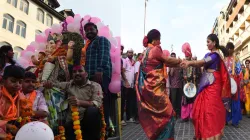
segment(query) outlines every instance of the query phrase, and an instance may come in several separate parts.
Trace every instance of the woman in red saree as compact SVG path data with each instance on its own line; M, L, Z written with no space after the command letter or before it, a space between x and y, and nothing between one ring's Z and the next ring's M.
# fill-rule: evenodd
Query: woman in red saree
M231 91L230 78L224 63L217 50L222 48L219 45L219 40L215 34L210 34L207 38L207 44L208 48L211 52L205 55L204 60L192 61L183 61L181 65L182 67L186 67L190 66L199 67L204 66L204 71L200 81L200 85L197 97L194 103L193 110L193 122L195 130L195 140L221 140L226 120L226 109L230 111L230 106L229 102L231 97Z
M143 44L146 48L143 57L136 83L136 87L138 103L138 110L139 120L142 127L147 136L151 140L174 140L174 126L175 122L174 115L175 113L170 102L167 92L166 85L166 81L164 75L164 65L165 63L168 67L177 66L181 63L180 59L171 58L164 55L160 46L160 36L161 36L159 31L153 28L143 40Z

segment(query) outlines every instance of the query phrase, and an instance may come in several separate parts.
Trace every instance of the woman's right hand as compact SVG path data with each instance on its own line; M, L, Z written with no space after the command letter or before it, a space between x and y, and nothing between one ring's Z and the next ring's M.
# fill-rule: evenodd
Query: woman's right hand
M43 87L48 88L46 89L51 89L53 86L52 82L48 81L46 81L43 83Z
M190 62L186 60L182 60L181 64L179 65L183 68L185 68L189 67L190 63Z

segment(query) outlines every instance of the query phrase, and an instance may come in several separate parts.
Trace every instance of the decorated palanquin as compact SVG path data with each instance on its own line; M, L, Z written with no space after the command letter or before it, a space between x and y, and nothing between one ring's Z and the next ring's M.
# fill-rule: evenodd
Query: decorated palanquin
M46 48L47 61L45 62L41 78L41 82L47 81L48 80L54 83L61 82L66 82L70 80L70 72L73 64L80 63L81 51L80 51L84 45L84 41L81 36L77 33L64 32L63 34L59 35L53 36L53 40L55 40L55 48ZM66 113L68 106L64 92L57 88L53 87L52 89L46 89L44 90L46 102L50 111L48 119L49 124L53 130L55 135L59 134L61 130L59 130L59 126L63 124L64 124L66 117ZM73 62L69 63L66 59L68 47L68 42L69 42L73 40L75 44L73 52L74 52Z

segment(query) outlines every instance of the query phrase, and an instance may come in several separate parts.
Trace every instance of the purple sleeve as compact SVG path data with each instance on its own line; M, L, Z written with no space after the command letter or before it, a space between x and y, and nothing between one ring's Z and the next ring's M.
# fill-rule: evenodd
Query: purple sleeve
M208 68L216 69L216 66L219 61L219 57L218 54L214 53L212 54L208 55L210 54L206 54L204 59L205 63L205 68L209 69Z

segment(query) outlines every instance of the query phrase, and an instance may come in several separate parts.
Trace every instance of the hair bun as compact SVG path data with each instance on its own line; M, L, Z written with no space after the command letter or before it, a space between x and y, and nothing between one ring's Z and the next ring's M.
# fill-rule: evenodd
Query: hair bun
M148 46L148 37L146 35L143 40L143 46L146 47Z

